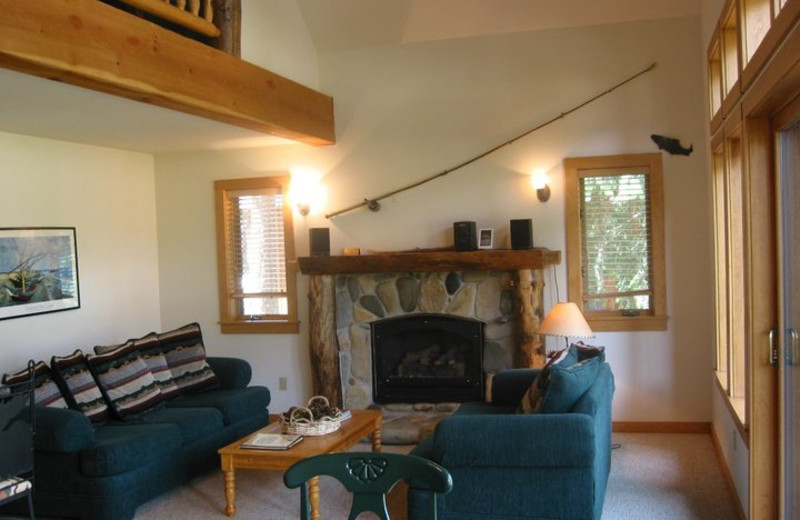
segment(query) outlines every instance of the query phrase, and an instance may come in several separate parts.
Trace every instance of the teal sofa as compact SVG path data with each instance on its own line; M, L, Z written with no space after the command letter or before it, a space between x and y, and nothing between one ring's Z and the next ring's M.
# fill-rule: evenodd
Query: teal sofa
M218 449L266 425L268 421L269 389L258 386L248 386L251 378L251 367L245 360L210 356L206 360L217 379L214 385L189 394L177 396L142 414L122 420L113 416L101 422L93 422L82 412L74 409L40 406L35 407L36 433L34 444L35 478L34 504L36 516L88 520L131 520L139 505L196 477L219 467Z
M614 377L602 354L592 361L593 376L588 388L565 400L557 388L547 389L548 397L569 408L558 412L518 413L521 402L541 370L513 369L496 374L492 381L492 402L465 402L456 413L440 422L432 435L423 440L411 453L441 463L453 476L453 489L449 494L438 497L438 519L443 520L513 520L600 519L610 469L611 449L611 417ZM409 520L426 518L427 492L414 486L412 481L408 497ZM579 355L573 346L572 361Z

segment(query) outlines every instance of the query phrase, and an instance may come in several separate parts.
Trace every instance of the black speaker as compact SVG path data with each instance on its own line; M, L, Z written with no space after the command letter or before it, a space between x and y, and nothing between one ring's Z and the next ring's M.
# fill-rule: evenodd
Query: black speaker
M309 228L310 257L330 256L330 239L329 228Z
M514 219L510 221L511 248L515 250L533 249L532 219Z
M476 223L472 221L453 222L454 243L456 251L471 251L477 249L477 244Z

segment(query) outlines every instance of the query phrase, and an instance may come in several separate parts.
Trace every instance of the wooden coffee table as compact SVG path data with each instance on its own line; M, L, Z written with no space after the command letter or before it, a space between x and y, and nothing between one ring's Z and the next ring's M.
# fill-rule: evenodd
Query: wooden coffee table
M309 457L321 454L346 451L364 437L372 435L372 451L381 452L381 436L382 414L380 410L353 410L351 418L344 421L338 431L322 436L307 436L299 443L287 450L262 450L244 449L239 446L254 434L250 434L218 451L221 457L221 467L224 477L226 504L225 514L232 517L236 512L235 503L235 469L251 469L284 471L296 462ZM319 520L319 501L320 497L318 476L309 480L309 496L313 520ZM259 431L280 431L276 426L277 416L271 416L271 424Z

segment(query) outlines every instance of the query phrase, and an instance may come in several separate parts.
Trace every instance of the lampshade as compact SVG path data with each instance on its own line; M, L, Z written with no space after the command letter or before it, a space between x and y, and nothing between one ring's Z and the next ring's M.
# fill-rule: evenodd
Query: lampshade
M574 302L558 302L553 307L544 320L537 331L538 334L564 337L567 338L589 338L595 336L578 307Z

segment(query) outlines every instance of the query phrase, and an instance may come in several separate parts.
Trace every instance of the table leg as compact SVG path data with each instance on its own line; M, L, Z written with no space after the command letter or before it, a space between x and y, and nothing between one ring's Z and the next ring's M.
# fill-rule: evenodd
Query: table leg
M382 452L381 435L381 430L382 429L378 428L373 431L372 436L372 452Z
M225 514L230 517L234 516L236 511L235 502L235 471L232 467L223 471L226 502Z
M309 487L309 496L311 511L311 516L312 520L320 520L320 513L319 508L320 498L319 477L315 476L310 479L308 483Z

